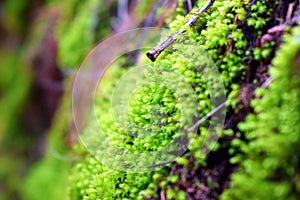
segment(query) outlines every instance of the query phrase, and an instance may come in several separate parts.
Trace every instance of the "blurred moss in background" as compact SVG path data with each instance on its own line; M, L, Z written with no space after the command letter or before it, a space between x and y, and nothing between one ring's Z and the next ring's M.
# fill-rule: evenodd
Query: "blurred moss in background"
M70 143L71 117L70 78L73 71L67 69L78 68L85 55L96 41L107 35L110 31L109 20L95 21L100 12L107 12L107 5L102 5L102 1L88 0L89 1L68 0L63 2L35 0L7 0L0 3L0 58L0 181L0 199L40 199L44 197L48 199L63 199L67 197L66 188L67 174L71 161L67 153L69 149L66 149ZM96 30L97 22L102 24L101 30ZM107 1L108 8L115 5ZM109 14L100 14L105 17Z
M54 28L57 18L57 11L44 7L51 2L23 0L25 1L12 0L14 1L1 1L0 43L0 123L0 199L21 199L21 189L24 185L23 181L31 166L44 155L47 148L48 142L47 135L49 131L55 111L63 93L63 76L56 61L57 49L54 34ZM45 169L43 173L48 172Z

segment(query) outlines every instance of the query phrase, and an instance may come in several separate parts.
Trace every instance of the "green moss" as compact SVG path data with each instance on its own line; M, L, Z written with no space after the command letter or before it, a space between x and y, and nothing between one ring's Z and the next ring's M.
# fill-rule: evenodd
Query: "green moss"
M193 124L194 120L205 116L213 107L210 101L212 95L207 83L213 79L204 75L206 69L212 68L216 65L221 74L221 78L225 85L226 92L231 95L226 104L235 108L239 103L237 99L239 88L235 82L240 81L245 70L244 55L247 51L248 43L243 33L243 29L237 24L247 24L246 17L249 10L258 10L259 17L268 11L260 8L250 8L248 1L232 1L224 0L215 2L212 8L206 13L201 15L195 26L188 30L185 37L179 37L175 44L161 54L153 68L148 69L144 74L139 74L144 81L132 92L127 105L128 112L126 118L114 119L112 113L110 97L114 89L114 83L127 71L118 67L107 73L107 79L104 79L102 91L96 94L95 111L99 121L99 126L92 121L83 133L91 143L101 139L96 133L102 131L107 138L117 147L128 152L148 152L159 150L172 141L177 134L182 133ZM109 169L87 154L75 165L71 176L70 195L72 199L111 199L140 199L144 197L153 198L157 195L158 187L166 189L168 199L185 199L185 193L178 188L171 186L178 181L178 177L164 177L168 172L149 172L141 174L129 173ZM193 102L196 98L197 104L196 108L188 105L183 106L175 91L163 84L164 75L175 72L178 76L174 79L180 79L189 84L194 94L188 98L188 94L183 102ZM196 166L206 166L206 156L202 150L203 141L209 135L208 122L205 122L198 130L200 134L194 134L190 136L189 148L192 156L196 158ZM182 10L177 10L179 14L171 25L171 30L176 32L190 15L183 17ZM181 158L177 161L183 165L187 166L187 160ZM144 139L146 134L154 130L156 134ZM232 130L224 131L223 136L233 135ZM264 23L254 25L259 29L263 27ZM178 87L179 91L186 95L184 88ZM261 53L263 58L268 57L268 52ZM186 112L188 117L182 115L182 108ZM211 150L216 150L220 145L216 145ZM219 96L221 92L213 95ZM209 59L208 54L215 64ZM178 119L183 119L184 124ZM111 190L116 191L111 194Z
M22 158L23 153L30 144L28 137L26 137L26 132L22 126L22 115L24 111L24 106L28 97L31 80L31 72L27 67L26 63L22 61L20 51L13 51L6 49L5 50L1 49L0 56L1 54L0 69L0 146L0 155L1 159L0 176L1 188L4 193L0 195L2 199L12 199L16 194L18 187L20 186L22 169L19 167L27 165L27 161Z
M185 192L179 190L179 188L174 188L176 189L168 189L166 192L166 198L169 199L184 200L186 199L186 195Z
M270 6L267 1L257 1L256 3L252 5L250 9L251 11L251 15L248 19L247 22L248 26L252 26L257 30L259 30L265 26L270 19L271 15L271 7L267 7ZM267 18L266 16L267 13Z
M298 176L299 176L297 156L299 155L300 130L298 125L300 122L300 117L299 110L300 106L299 93L300 79L299 66L300 44L299 40L300 34L299 26L292 30L292 33L285 35L284 39L285 43L281 47L272 63L274 65L270 72L274 79L267 90L259 94L263 95L261 99L255 99L252 103L257 114L248 116L246 122L239 124L239 128L245 132L245 136L248 141L247 145L242 141L237 139L235 143L243 152L242 156L238 155L239 159L234 159L233 162L237 161L241 163L239 170L232 176L231 188L223 194L222 199L297 199L300 193Z
M3 5L0 5L4 7L3 12L3 20L5 27L6 28L10 31L20 34L24 31L26 22L26 17L24 17L25 12L30 8L30 2L26 0L22 1L12 0L5 0L7 1L3 1Z
M74 68L78 68L86 55L91 49L95 42L95 40L99 40L103 37L107 35L110 31L107 19L106 18L108 14L104 12L105 8L105 5L103 1L92 0L80 1L70 0L65 2L65 6L69 8L66 12L62 17L61 21L57 29L57 35L59 47L59 61L62 67ZM96 27L101 25L102 29L98 31ZM105 19L100 19L99 16L103 17Z
M26 179L23 183L22 190L22 195L23 199L28 200L37 200L44 196L48 199L68 199L67 197L66 186L68 182L67 179L68 175L68 171L70 163L68 161L64 161L56 158L51 155L47 155L42 161L35 164L31 168L30 172L27 174Z
M19 124L20 122L20 116L23 110L22 109L26 100L29 90L31 79L31 74L30 70L26 69L26 63L22 61L20 57L19 52L16 53L12 52L2 53L1 67L0 72L0 89L1 93L0 104L0 117L1 121L0 130L4 133L6 133L2 135L3 138L0 137L1 142L1 138L6 145L11 145L13 141L15 142L19 141L18 146L19 144L21 148L23 142L18 140L17 135L21 135L17 132L21 132ZM11 139L15 137L15 141ZM24 87L20 87L21 84ZM20 138L21 141L24 137L22 139Z
M84 158L74 166L71 172L69 190L69 194L70 198L75 199L133 199L143 199L143 197L151 194L151 190L142 191L147 188L152 181L153 180L158 181L166 174L166 170L160 170L155 172L135 173L128 173L111 169L106 168L102 166L100 162L94 158L90 157Z
M242 29L237 27L237 23L242 23L246 20L245 17L245 13L249 8L247 1L216 1L212 8L204 16L200 18L199 23L200 27L198 29L201 34L197 36L197 40L209 54L216 64L221 72L222 80L227 88L231 84L234 77L240 76L242 72L245 68L241 55L245 52L247 45L247 41L243 34Z
M101 163L101 162L90 155L84 150L79 147L77 151L81 155L80 159L72 168L70 177L69 196L72 199L136 199L140 196L141 198L143 194L139 194L139 192L146 188L151 181L153 172L143 173L138 174L132 173L128 173L105 167ZM99 119L101 129L108 130L110 126L112 126L114 121L110 112L111 94L114 89L115 81L119 79L121 75L127 71L114 65L106 72L105 76L101 81L101 86L102 86L97 94L96 105L101 105L101 107L97 107L95 111ZM89 127L85 131L90 137L94 125L90 124ZM98 138L96 134L91 137L91 142ZM117 62L121 66L122 60ZM101 98L97 97L101 94ZM90 141L85 139L84 141ZM83 133L83 137L85 137Z
M47 141L47 145L45 156L39 161L35 163L31 167L28 171L22 182L22 186L20 188L20 192L23 199L33 200L42 198L40 196L47 196L47 199L68 199L67 187L70 183L68 180L69 172L74 156L67 147L66 141L68 136L69 138L68 132L70 125L70 121L72 113L71 108L70 94L71 93L67 92L63 97L59 108L53 120L53 125L48 133ZM67 91L71 89L70 85L66 87Z

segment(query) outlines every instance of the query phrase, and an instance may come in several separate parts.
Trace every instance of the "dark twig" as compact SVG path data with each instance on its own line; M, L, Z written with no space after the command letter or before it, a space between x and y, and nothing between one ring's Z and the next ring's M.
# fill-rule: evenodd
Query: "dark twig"
M165 1L166 0L159 0L154 6L149 16L147 17L144 27L150 27L154 24L152 24L155 19L155 17L159 8L162 6ZM141 36L138 41L137 46L136 50L137 49L141 49L143 43L146 36L147 36L148 30L149 29L143 29L142 32Z
M212 6L215 0L208 0L208 1L204 7L203 8L199 8L195 14L189 18L182 28L181 28L174 34L167 37L167 39L166 39L158 45L146 53L147 57L153 62L154 62L161 52L173 43L176 39L175 39L177 36L182 34L186 32L186 28L189 27L191 27L198 19L200 14L204 13L206 10Z

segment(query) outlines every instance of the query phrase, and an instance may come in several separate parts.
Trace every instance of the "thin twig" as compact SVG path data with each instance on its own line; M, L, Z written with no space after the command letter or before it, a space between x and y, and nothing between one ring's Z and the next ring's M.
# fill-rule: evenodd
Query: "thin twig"
M221 104L216 108L209 113L205 116L199 120L192 126L187 130L187 133L190 133L196 130L200 124L201 124L209 118L213 116L216 113L222 108L226 105L226 102L224 102Z
M186 32L186 28L189 27L191 27L198 19L200 14L204 13L206 10L212 6L215 0L208 0L208 1L203 8L199 8L195 14L189 18L182 28L181 28L174 34L167 37L167 39L166 39L158 45L150 50L146 53L147 57L153 62L154 62L161 52L173 43L176 39L175 39L177 36L182 34Z
M261 88L265 89L266 87L267 89L268 85L275 79L272 77L271 77L267 78L267 80L262 84Z
M286 21L290 21L292 17L294 8L296 4L294 1L293 3L291 3L289 4L287 13L286 17Z
M165 191L163 190L161 190L160 195L160 199L162 200L166 200L166 198Z
M152 168L157 167L164 166L168 164L173 163L176 161L174 160L167 160L169 161L160 162L162 163L154 164L153 165L146 167L148 168Z
M220 105L210 112L205 116L199 120L192 126L187 130L187 133L191 133L192 132L198 128L198 126L208 119L209 118L216 114L219 111L226 105L226 102L221 103ZM169 161L160 162L162 163L154 164L153 165L146 167L148 168L152 168L162 166L164 166L171 163L173 163L177 160L167 160Z

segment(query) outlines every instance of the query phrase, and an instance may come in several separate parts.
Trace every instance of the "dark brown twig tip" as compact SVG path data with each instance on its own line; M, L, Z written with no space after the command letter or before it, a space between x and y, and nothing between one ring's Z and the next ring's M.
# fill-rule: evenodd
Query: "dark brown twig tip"
M182 28L181 28L174 34L167 37L167 39L162 42L157 46L152 49L146 53L147 56L153 63L156 59L160 54L163 51L175 41L176 36L183 34L187 31L185 29L186 27L190 27L198 20L199 14L200 14L204 12L210 7L211 7L215 0L208 0L208 1L204 7L197 10L196 14L195 14L189 18Z
M160 52L158 52L154 49L152 49L146 53L146 55L153 63L155 61L158 56L159 56Z

